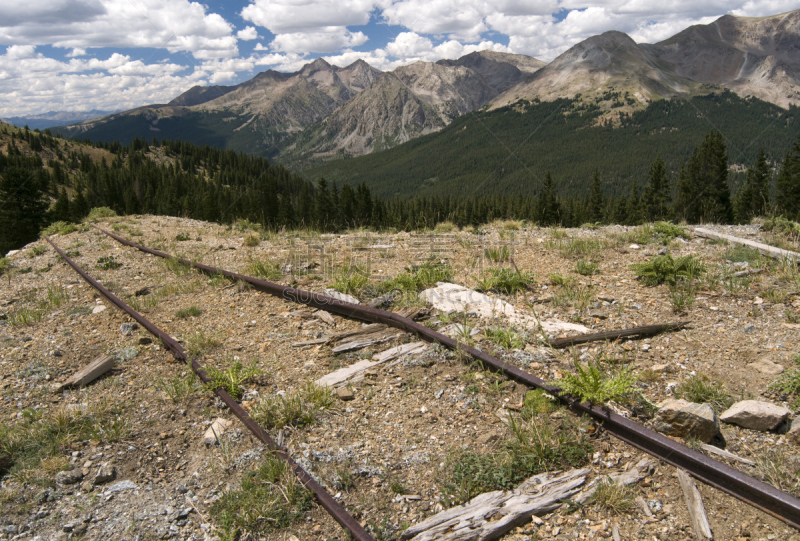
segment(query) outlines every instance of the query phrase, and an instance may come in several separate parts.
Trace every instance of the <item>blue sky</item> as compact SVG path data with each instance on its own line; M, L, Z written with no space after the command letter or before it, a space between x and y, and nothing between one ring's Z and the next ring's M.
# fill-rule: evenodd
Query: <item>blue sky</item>
M772 15L796 8L796 3L784 0L699 2L684 0L610 0L588 4L573 0L242 0L202 4L188 0L28 0L0 3L0 118L52 111L121 110L146 104L166 102L194 85L237 84L267 69L295 71L319 56L342 67L360 58L383 71L414 62L459 57L476 50L487 49L531 55L548 62L581 40L611 29L626 32L638 42L657 42L693 24L706 24L725 14L748 16Z

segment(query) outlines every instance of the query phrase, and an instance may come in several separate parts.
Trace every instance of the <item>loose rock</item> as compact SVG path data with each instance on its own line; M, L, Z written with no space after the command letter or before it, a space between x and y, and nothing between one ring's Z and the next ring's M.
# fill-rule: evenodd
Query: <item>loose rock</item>
M754 370L767 375L774 376L779 375L784 372L784 367L767 359L762 359L748 364L747 368Z
M73 469L60 472L55 476L55 480L57 484L65 485L69 485L74 484L78 482L83 478L83 474L81 470L77 469Z
M654 421L654 428L658 431L668 435L682 437L693 437L706 443L712 440L719 432L719 423L711 407L706 404L693 403L682 400L670 400L665 403L658 412Z
M744 400L736 403L719 417L721 421L754 430L763 431L773 430L791 414L790 409L767 402L752 400Z
M340 388L336 389L336 394L338 398L344 401L349 401L354 399L354 394L350 390L345 387Z
M94 485L99 485L111 481L115 479L117 474L116 469L112 464L104 463L99 469L95 476L94 481L93 480Z

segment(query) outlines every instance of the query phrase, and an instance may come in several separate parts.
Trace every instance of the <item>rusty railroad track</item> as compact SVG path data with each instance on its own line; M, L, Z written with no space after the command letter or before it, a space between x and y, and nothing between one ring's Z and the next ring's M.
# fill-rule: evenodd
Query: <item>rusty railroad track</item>
M173 259L207 274L221 274L233 280L240 280L251 284L256 290L297 303L306 305L342 316L374 323L380 323L413 334L426 341L438 343L450 349L464 352L510 378L535 388L542 389L558 398L575 413L588 415L615 437L661 460L686 471L699 480L763 511L800 530L800 500L765 483L607 409L577 400L537 377L484 352L469 346L403 316L379 309L345 302L323 295L282 285L176 257L131 241L100 228L96 229L123 244L149 254L166 259ZM282 450L270 438L223 389L217 393L255 435L288 462L301 481L314 492L322 505L341 525L351 531L356 539L372 539L366 531L320 486ZM113 303L139 322L149 331L160 338L177 359L188 360L180 345L86 274L48 239L47 239L69 264L89 283ZM192 368L205 383L209 380L197 360L192 360Z

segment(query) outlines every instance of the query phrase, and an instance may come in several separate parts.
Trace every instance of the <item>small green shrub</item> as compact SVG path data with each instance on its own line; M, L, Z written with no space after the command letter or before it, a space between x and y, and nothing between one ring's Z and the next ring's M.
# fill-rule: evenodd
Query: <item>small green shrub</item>
M687 240L691 239L691 235L687 232L685 228L668 222L661 221L653 224L653 236L655 241L665 245L669 244L674 238L682 238Z
M96 267L100 269L107 270L114 270L120 268L123 264L115 260L115 256L105 256L98 259Z
M777 216L766 219L762 225L763 230L772 232L778 234L784 235L791 238L796 242L800 237L800 223L789 220L781 216Z
M637 276L645 285L652 286L664 283L672 285L676 284L678 280L687 279L694 279L706 272L706 267L696 256L690 255L673 259L671 255L667 254L653 257L650 261L642 263L634 264L630 265L631 269L635 271Z
M677 284L670 287L670 294L669 294L671 306L675 312L682 312L689 308L693 305L695 298L695 286L691 283L686 284Z
M248 472L243 476L240 489L227 491L211 506L210 513L221 530L226 533L228 539L238 539L249 534L257 535L285 528L302 519L313 506L313 496L298 480L286 463L275 454L268 454L263 464L256 470Z
M549 275L548 277L552 285L567 286L571 285L575 278L574 276L563 276L560 272L556 272Z
M496 327L492 328L487 328L484 332L487 338L499 346L507 350L518 349L524 347L525 343L524 339L512 328L507 328Z
M554 294L552 302L556 306L572 306L579 310L585 310L590 305L594 294L592 286L583 286L572 284L571 282L567 285L561 287L559 291Z
M75 224L62 221L58 221L51 224L41 231L40 236L50 236L55 234L64 235L71 233L78 230L78 228Z
M175 238L176 241L180 242L187 241L191 240L191 236L187 233L182 232L178 234L177 234Z
M529 420L540 414L547 414L553 411L559 407L558 399L550 395L540 388L535 390L528 391L525 396L522 409L519 416L524 420Z
M96 222L107 218L116 217L117 213L113 210L107 207L94 207L89 213L85 219L84 217L84 222Z
M559 382L562 391L582 401L586 401L596 405L601 405L611 400L623 399L630 394L637 378L630 367L624 368L617 373L613 373L603 367L599 361L595 362L589 361L585 369L576 359L574 364L578 374L567 373L563 380Z
M47 250L48 249L44 246L34 246L31 250L31 257L39 256L44 254Z
M255 375L263 373L262 371L254 365L246 367L239 361L234 361L232 365L225 369L218 369L214 367L209 367L207 371L209 377L212 381L206 385L207 389L212 391L221 388L225 390L234 400L239 400L243 394L242 384Z
M430 261L420 265L413 265L408 267L406 271L398 275L394 278L380 283L378 287L380 291L385 292L391 291L397 289L406 293L415 293L434 286L438 282L451 282L453 279L453 271L449 264L434 261Z
M235 226L236 229L241 232L245 232L249 230L256 231L262 231L263 229L262 225L258 223L252 222L248 219L240 219L236 221Z
M476 280L478 283L476 290L481 291L490 291L512 295L520 291L528 290L531 284L535 283L533 272L521 272L507 268L494 268L482 271L482 278Z
M586 276L591 276L595 274L599 274L599 267L596 263L586 260L579 260L576 265L576 272L581 275Z
M0 276L11 270L12 266L11 260L5 257L1 257L0 260Z
M202 385L198 385L193 372L189 371L184 375L177 375L167 380L158 377L157 385L170 399L174 403L181 403L192 396L197 394L203 389Z
M768 262L767 258L757 249L744 246L737 246L728 250L723 254L723 258L734 263L741 263L746 262L755 268L764 268Z
M726 390L724 384L710 380L707 376L698 374L688 378L675 387L673 391L674 396L695 403L706 403L714 409L718 411L726 409L732 405L734 401L732 396Z
M796 368L785 372L781 375L768 386L770 390L779 392L788 396L793 399L793 407L800 405L800 353L793 358Z
M176 317L181 318L196 317L202 315L202 310L194 305L186 308L180 309L176 312Z

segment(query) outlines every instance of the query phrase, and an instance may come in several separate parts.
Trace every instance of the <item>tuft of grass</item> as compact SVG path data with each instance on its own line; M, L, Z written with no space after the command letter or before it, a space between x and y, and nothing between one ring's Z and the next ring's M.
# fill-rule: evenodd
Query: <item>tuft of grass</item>
M0 257L0 276L10 271L12 267L12 263L11 262L8 258L4 257Z
M228 539L236 539L258 535L289 527L294 523L303 519L305 513L313 508L313 498L311 492L302 485L285 462L274 454L268 454L259 468L248 472L243 476L240 489L227 491L211 506L210 514Z
M173 403L180 403L192 396L199 393L204 388L198 384L192 371L189 371L184 374L177 375L167 380L162 378L158 378L157 386L168 396Z
M496 263L500 263L504 262L509 261L510 257L510 250L508 246L501 246L497 247L490 247L484 249L484 256L491 261Z
M600 274L599 267L596 263L588 260L579 260L576 265L576 272L581 275L586 276L591 276L595 274Z
M252 222L248 219L238 219L234 225L237 230L243 233L247 231L254 231L259 232L263 230L262 225L258 223Z
M563 258L564 257L577 257L575 256L585 257L589 256L605 248L607 242L592 238L575 237L561 242L559 250Z
M193 305L187 308L179 309L176 313L176 317L181 318L196 317L201 315L203 311L199 308Z
M46 304L47 308L58 308L68 301L69 296L65 288L57 286L49 285L47 291L47 297Z
M794 454L787 453L786 451L768 447L764 452L754 459L756 463L755 468L758 476L769 484L782 491L792 494L796 496L800 495L800 457Z
M26 307L19 307L8 314L8 323L12 326L25 326L32 325L41 321L44 315L41 310L36 310Z
M626 367L615 373L603 367L599 361L594 362L589 361L585 369L576 359L574 363L577 374L567 373L562 381L558 382L562 391L582 401L589 402L596 405L601 405L611 400L624 399L630 395L636 380L636 376L633 372L632 367Z
M245 268L245 272L249 275L262 279L272 281L280 279L282 275L279 264L266 261L251 259Z
M579 310L585 310L590 304L593 297L593 290L591 286L582 286L573 284L571 282L567 285L563 286L558 292L554 294L552 303L556 306L572 306Z
M634 505L635 493L631 487L617 484L610 476L598 483L590 501L603 509L619 514L624 511L631 509Z
M243 240L243 245L247 247L255 247L259 245L261 241L261 237L260 234L254 232L246 235Z
M78 230L78 226L76 224L70 223L63 221L58 221L51 224L41 231L40 237L45 236L50 236L55 234L64 235L71 233Z
M478 283L476 290L481 291L490 291L512 295L520 291L527 290L535 281L533 272L521 272L507 268L494 268L482 271L482 278L475 278Z
M331 288L342 293L349 294L358 297L367 285L369 280L367 271L355 265L347 265L337 270L334 277L334 281L330 285Z
M170 257L170 258L162 260L164 265L166 269L174 273L179 276L186 275L192 271L191 265L187 264L175 257Z
M675 285L678 280L688 279L691 280L696 278L706 272L706 268L702 261L693 255L685 256L674 259L668 254L653 257L650 261L631 265L630 268L635 271L636 275L645 285L652 286L664 283Z
M107 207L94 207L89 213L83 221L86 222L96 222L107 218L116 217L117 213L113 210Z
M240 361L234 361L228 368L222 369L211 367L207 370L208 376L212 381L206 385L208 390L224 389L233 399L238 400L243 396L243 390L242 385L250 378L256 375L263 373L259 368L254 365L245 367Z
M450 504L460 504L479 494L495 490L511 490L528 477L540 472L577 467L586 463L593 450L576 423L567 417L560 420L552 420L545 414L535 414L526 420L511 416L508 425L511 436L504 442L501 449L491 454L480 454L473 451L461 451L449 460L448 473L441 482L443 492L450 496Z
M44 246L34 246L31 250L31 257L39 256L44 254L47 250L48 249Z
M517 333L515 329L511 328L493 327L495 328L487 328L484 332L488 339L495 343L497 345L507 350L518 349L524 347L525 343L524 339Z
M695 403L705 403L712 407L712 409L719 411L724 410L731 406L734 401L733 397L726 391L724 384L719 382L715 382L706 376L699 374L688 378L675 387L673 391L674 396Z
M265 396L253 409L252 414L255 420L267 428L281 428L285 426L300 428L315 423L321 413L332 408L334 403L332 390L326 386L320 386L308 381L302 388L283 396L277 395Z
M115 256L105 256L98 259L96 267L100 269L107 270L114 270L120 268L123 264L115 260Z
M201 357L207 350L219 347L222 343L218 336L206 332L201 329L197 329L194 334L188 337L187 342L187 351L191 357Z
M693 305L695 298L695 289L694 284L690 283L685 284L677 284L670 287L670 292L669 296L671 305L675 312L682 312L689 308Z
M179 242L187 241L191 240L191 236L187 233L183 232L176 234L175 240Z
M793 399L793 408L800 404L800 353L793 358L796 368L785 372L781 375L768 386L770 390L779 392L788 396Z
M454 276L452 269L448 264L435 261L430 261L420 265L413 265L407 268L406 271L398 275L394 278L380 283L378 289L383 292L387 292L397 289L405 293L415 293L434 286L438 282L451 282Z
M571 285L575 278L574 276L563 276L560 272L556 272L549 275L548 277L552 285L567 286Z
M457 229L457 226L451 222L447 221L441 222L436 224L434 228L434 233L447 233L452 232Z
M726 251L722 257L726 260L735 263L740 263L747 262L751 266L755 268L763 268L768 264L768 259L756 249L745 246L736 246Z
M522 409L519 416L524 420L529 420L541 414L547 414L559 408L559 404L558 400L541 389L528 391L525 396Z

